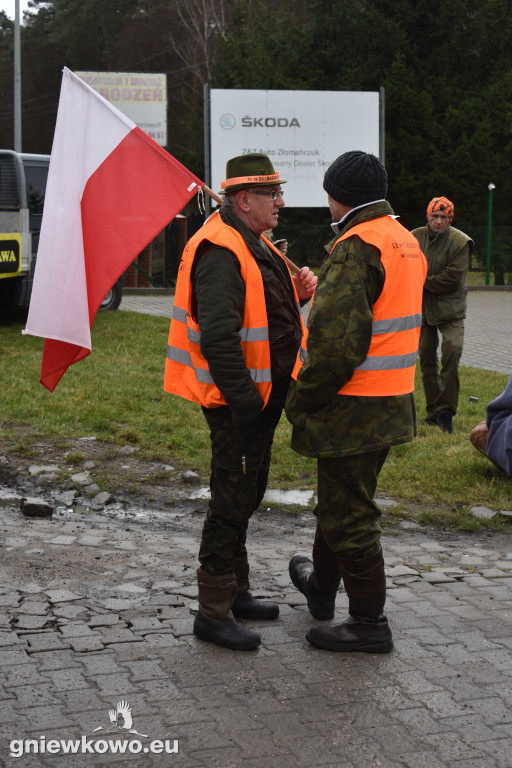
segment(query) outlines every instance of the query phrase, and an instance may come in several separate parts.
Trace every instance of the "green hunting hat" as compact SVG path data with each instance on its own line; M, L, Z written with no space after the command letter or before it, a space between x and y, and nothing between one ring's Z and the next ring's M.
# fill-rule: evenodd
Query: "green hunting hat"
M280 178L279 172L276 172L271 161L267 155L260 153L249 153L228 160L226 167L226 180L221 183L221 190L219 194L223 195L227 193L248 187L259 186L269 186L286 183L286 180Z

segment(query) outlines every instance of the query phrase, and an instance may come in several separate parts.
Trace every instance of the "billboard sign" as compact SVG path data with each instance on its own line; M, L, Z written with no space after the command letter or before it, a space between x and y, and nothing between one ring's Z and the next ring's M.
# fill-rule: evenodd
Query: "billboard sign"
M167 146L167 78L166 74L150 73L90 72L75 72L75 74L121 111L161 146Z
M220 183L224 180L227 160L235 156L253 152L262 152L270 156L275 169L288 181L285 194L286 205L294 207L326 207L327 201L322 185L325 170L343 151L362 150L380 156L380 98L378 92L211 89L210 95L211 185L215 191L220 191Z

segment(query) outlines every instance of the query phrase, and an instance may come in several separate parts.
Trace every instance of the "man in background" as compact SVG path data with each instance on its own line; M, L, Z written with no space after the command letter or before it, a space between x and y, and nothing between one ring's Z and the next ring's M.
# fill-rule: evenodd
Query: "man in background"
M443 432L453 433L452 420L457 411L459 391L459 379L458 368L463 349L464 321L466 314L466 279L474 243L467 235L451 226L454 216L454 204L445 197L437 197L431 200L427 208L427 225L413 230L412 234L416 237L427 260L428 271L423 294L423 320L420 338L420 365L426 401L426 417L423 423L439 426ZM438 365L437 353L440 333L442 341L440 371Z

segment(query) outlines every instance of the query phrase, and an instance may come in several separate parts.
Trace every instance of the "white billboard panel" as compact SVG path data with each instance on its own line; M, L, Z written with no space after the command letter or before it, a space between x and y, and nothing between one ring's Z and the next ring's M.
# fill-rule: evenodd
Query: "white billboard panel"
M379 156L380 114L378 92L366 92L212 89L210 94L211 186L217 193L224 178L227 159L255 151L269 155L276 170L289 182L285 188L285 205L295 207L327 207L327 198L322 186L325 170L343 151L362 150Z
M107 100L113 104L161 146L167 146L167 78L166 74L152 73L92 72L74 72L78 76Z

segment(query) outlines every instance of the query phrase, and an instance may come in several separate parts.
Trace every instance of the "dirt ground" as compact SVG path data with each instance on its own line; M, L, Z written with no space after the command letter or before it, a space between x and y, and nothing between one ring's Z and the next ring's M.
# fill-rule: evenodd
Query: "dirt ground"
M85 501L101 491L108 491L117 499L125 500L135 506L151 504L163 507L188 497L192 487L197 488L201 485L199 476L194 471L146 460L140 457L137 448L131 445L119 446L103 443L93 437L72 439L46 438L40 442L28 438L30 430L20 427L15 437L0 437L0 485L46 493L58 490L63 491L75 489L78 497ZM90 475L90 483L76 482L72 477L84 472Z
M144 460L133 446L114 446L92 439L56 439L33 442L27 427L25 435L20 431L15 438L0 437L0 507L19 506L23 498L44 500L54 508L53 518L68 524L71 534L93 529L100 531L110 530L113 537L123 530L141 536L157 534L164 540L172 540L173 535L184 536L198 544L207 507L207 499L194 497L204 486L204 480L194 471ZM285 534L309 539L314 526L314 519L310 507L262 506L251 520L251 535L277 541ZM63 547L59 557L59 572L76 581L89 581L91 573L105 568L124 571L133 557L133 552L111 551L107 563L93 547L83 547L78 561L74 549ZM36 550L31 551L30 558L21 559L14 549L5 553L4 566L11 568L20 584L28 581L49 582L55 577L55 563ZM165 578L175 578L179 584L195 583L195 557L188 563L182 563L177 574L166 570ZM270 588L270 580L263 577L261 587ZM26 517L26 527L37 523L34 519ZM155 560L155 574L159 566Z
M56 438L34 441L28 426L17 428L15 437L0 436L0 496L13 493L20 497L40 497L53 504L60 514L89 513L149 523L163 530L179 530L199 538L207 503L203 494L207 481L192 469L149 461L141 457L136 447L106 444L92 437L71 439ZM471 537L477 534L481 540L500 539L508 534L490 530L481 530L470 534L455 531L448 524L445 528L421 525L418 521L419 514L429 508L426 503L409 503L394 507L395 501L376 498L382 511L382 527L386 535L434 533L438 537ZM279 537L282 533L312 527L312 502L307 506L274 503L262 505L251 522L252 531L262 526ZM446 508L446 518L454 511Z

